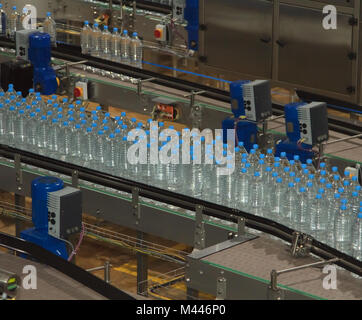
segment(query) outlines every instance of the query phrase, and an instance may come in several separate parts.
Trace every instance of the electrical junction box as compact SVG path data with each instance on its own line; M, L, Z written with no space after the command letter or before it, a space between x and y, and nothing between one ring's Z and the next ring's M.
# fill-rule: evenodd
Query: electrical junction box
M75 83L74 94L75 99L88 100L88 82L83 81L79 81Z
M168 33L167 26L162 24L157 24L159 25L156 25L154 32L155 39L158 41L162 42L166 42L168 39Z
M29 61L29 52L28 54L29 46L29 36L34 33L38 31L36 30L23 30L16 32L16 56L18 59L22 59L28 61Z
M312 102L308 104L298 108L298 116L300 128L300 136L303 141L303 143L313 145L313 146L317 144L328 140L329 136L328 125L328 120L327 107L326 103L320 102Z
M272 116L272 108L271 93L270 82L267 80L258 80L243 84L243 94L245 111L245 115L247 119L253 121L258 122Z
M82 216L81 191L78 189L70 187L66 187L60 190L52 192L48 192L47 198L48 218L48 233L52 236L61 239L65 239L72 235L81 231Z
M174 0L173 3L173 19L178 21L179 22L183 22L184 20L184 10L186 5L185 0Z

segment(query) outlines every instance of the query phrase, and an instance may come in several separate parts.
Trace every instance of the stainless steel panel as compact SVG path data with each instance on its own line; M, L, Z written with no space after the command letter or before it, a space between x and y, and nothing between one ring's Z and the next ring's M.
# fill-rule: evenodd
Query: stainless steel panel
M226 70L256 75L260 77L267 78L271 78L272 50L272 26L273 2L264 0L245 0L241 1L229 0L207 0L203 2L206 30L204 33L204 50L207 60L207 64L215 67L219 67Z
M352 28L347 21L352 17L344 14L338 14L337 30L325 30L322 25L323 15L320 10L287 5L282 4L280 7L280 34L279 59L278 80L288 82L292 84L327 90L343 94L348 94L347 88L353 85L352 76L352 61L348 58L348 54L352 51Z

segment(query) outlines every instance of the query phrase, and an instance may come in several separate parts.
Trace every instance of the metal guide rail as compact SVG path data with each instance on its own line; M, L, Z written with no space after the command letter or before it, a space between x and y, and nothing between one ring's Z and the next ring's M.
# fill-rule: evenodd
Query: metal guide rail
M161 189L144 184L90 169L35 154L0 144L0 156L9 159L17 159L19 168L21 163L70 176L76 175L77 179L81 179L93 183L125 192L132 195L133 202L137 201L133 211L134 218L138 221L134 226L137 230L137 225L140 223L141 215L138 204L138 197L142 197L150 199L188 210L196 212L196 216L208 216L235 223L260 231L270 234L290 243L293 244L293 251L295 255L307 245L308 251L324 259L339 258L336 264L358 275L362 276L362 262L336 250L316 240L311 237L300 234L294 230L266 218L260 217L241 211L187 196L166 190ZM16 193L24 195L24 186L20 184ZM204 237L200 237L200 241L204 241ZM21 178L21 169L19 177Z

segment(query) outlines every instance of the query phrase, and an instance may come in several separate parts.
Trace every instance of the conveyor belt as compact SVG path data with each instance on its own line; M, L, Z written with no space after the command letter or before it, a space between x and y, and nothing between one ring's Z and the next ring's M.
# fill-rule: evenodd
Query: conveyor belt
M268 285L271 280L271 272L273 269L278 271L287 269L316 262L321 260L315 257L309 256L301 258L296 258L292 257L286 245L269 237L260 237L216 252L201 258L199 264L194 264L195 270L187 272L192 276L196 277L202 268L205 281L216 282L216 279L212 279L214 275L207 271L209 266L220 271L216 274L221 274L224 270L224 276L228 278L227 272L235 275L239 277L244 277ZM279 288L296 292L299 295L314 299L341 299L362 300L362 278L359 279L352 277L351 273L342 269L337 268L337 288L327 290L323 288L323 281L328 274L322 272L323 267L313 267L279 275L277 279ZM267 296L266 291L257 293L250 288L240 287L240 298L244 298L248 296L248 291L255 299L258 294ZM235 298L238 293L235 289L232 298ZM196 281L199 279L190 279Z

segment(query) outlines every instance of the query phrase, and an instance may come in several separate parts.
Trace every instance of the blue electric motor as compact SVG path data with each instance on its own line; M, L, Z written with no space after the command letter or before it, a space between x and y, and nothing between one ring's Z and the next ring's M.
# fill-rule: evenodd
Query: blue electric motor
M55 94L58 88L58 84L55 71L50 65L51 59L51 38L49 34L45 33L36 32L29 36L29 58L33 66L34 70L34 85L35 89L45 95Z
M298 116L298 109L303 106L308 104L304 102L298 102L289 104L284 107L287 138L276 145L276 150L275 155L280 156L282 152L285 152L288 159L292 160L296 154L299 156L301 162L305 163L307 159L313 159L315 154L312 150L312 145L297 142L301 140L301 133L300 122Z
M21 232L21 238L27 241L34 243L67 260L68 255L65 243L61 240L49 235L48 232L48 209L47 205L48 196L48 192L52 192L60 190L64 188L64 184L62 180L52 177L41 177L33 180L31 188L32 200L32 220L34 227Z

